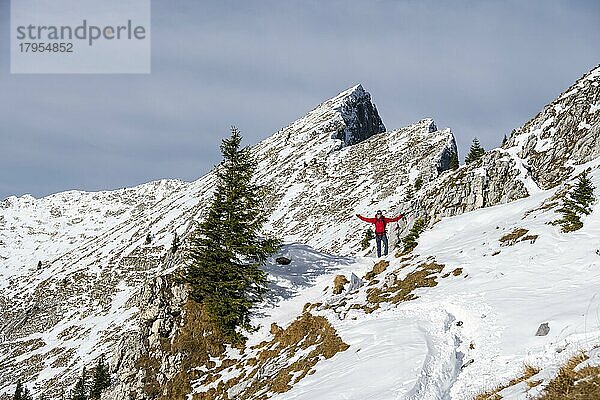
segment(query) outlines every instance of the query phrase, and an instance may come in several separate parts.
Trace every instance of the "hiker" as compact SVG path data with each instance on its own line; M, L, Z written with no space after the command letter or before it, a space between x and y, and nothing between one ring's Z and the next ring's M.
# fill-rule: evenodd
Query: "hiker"
M378 210L376 214L375 218L370 218L364 217L359 214L356 214L357 217L363 221L375 224L375 234L377 249L377 256L381 258L381 243L383 240L384 250L384 256L388 256L388 241L386 233L386 224L391 222L395 222L399 220L404 217L403 214L393 218L388 218L384 217L382 211Z

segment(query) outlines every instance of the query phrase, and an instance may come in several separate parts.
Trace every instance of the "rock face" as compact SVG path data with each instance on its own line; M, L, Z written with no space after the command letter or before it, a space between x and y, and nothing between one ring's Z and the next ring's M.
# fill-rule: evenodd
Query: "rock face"
M201 335L202 324L186 324L189 315L198 311L191 307L185 287L175 282L170 274L149 279L136 297L140 310L138 317L138 329L130 332L122 337L113 354L113 375L116 381L104 395L102 399L143 399L170 398L170 393L176 390L174 382L182 372L186 357L192 356L186 346L179 345L185 335L189 333L186 328L198 329L197 335ZM197 342L197 349L204 361L208 356L218 356L224 348L216 342L209 352L203 342Z
M549 332L550 331L549 324L547 323L542 323L538 328L538 329L536 332L535 336L546 336Z
M445 216L456 215L479 208L496 205L525 197L533 192L551 188L562 182L573 170L573 166L585 163L600 156L600 67L597 67L581 78L554 101L545 107L538 115L518 129L514 130L502 148L495 149L487 153L479 160L444 176L434 184L430 184L411 208L426 215L434 222Z
M478 161L472 165L462 167L455 171L444 176L434 185L430 185L423 191L423 195L418 198L412 206L417 214L420 210L432 223L443 217L457 215L470 211L481 208L509 202L529 195L529 193L524 182L520 178L522 173L516 166L518 161L503 157L497 151L485 155Z
M343 141L346 146L353 145L363 141L378 133L385 132L385 127L379 115L375 106L371 101L370 94L364 90L360 84L341 94L337 97L345 99L339 107L345 126L344 130L339 130L334 136L334 138ZM335 98L331 101L335 102L338 98Z
M144 390L149 380L147 368L151 357L156 357L160 344L161 338L167 338L172 337L176 328L176 319L181 315L182 307L187 299L187 294L182 286L174 285L171 278L167 276L159 276L148 281L142 288L136 299L140 307L138 319L139 323L138 329L128 333L119 341L112 360L113 373L117 378L117 384L111 386L105 397L117 399L124 399L132 395L136 398L144 398ZM157 381L163 383L174 375L171 357L164 357L154 374Z
M541 189L551 188L561 183L564 179L573 169L571 164L580 165L600 156L600 66L581 77L578 81L547 106L533 119L522 126L511 134L504 148L507 152L518 148L518 157L526 161L526 166L530 172L533 179Z

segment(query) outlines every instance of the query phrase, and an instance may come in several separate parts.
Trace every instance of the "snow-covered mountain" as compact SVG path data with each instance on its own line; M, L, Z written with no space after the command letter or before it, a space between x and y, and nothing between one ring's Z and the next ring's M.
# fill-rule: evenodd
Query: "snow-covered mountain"
M9 398L18 377L34 390L57 396L75 382L76 375L103 353L110 357L114 384L105 395L107 399L145 398L178 399L192 392L196 398L366 399L467 399L519 376L525 363L541 370L531 379L543 382L530 388L525 381L504 390L504 397L519 399L543 389L558 367L571 355L600 344L599 300L596 295L600 274L598 206L585 220L583 229L567 235L548 222L556 218L557 200L578 173L589 166L595 186L600 187L600 88L600 68L595 68L509 137L503 147L487 153L480 161L451 171L450 160L457 152L451 129L438 130L431 118L400 129L387 132L369 94L359 85L346 90L252 148L259 162L257 181L267 185L268 229L286 240L281 253L292 259L290 266L268 265L273 291L256 313L255 322L261 325L244 350L222 347L198 308L187 300L186 291L169 276L181 264L182 251L170 251L174 233L184 239L206 208L215 181L212 172L192 183L163 180L113 192L66 192L39 199L28 196L7 198L0 205L0 398ZM428 217L432 227L423 234L414 253L404 257L391 256L375 266L371 248L362 253L360 245L366 226L353 215L377 210L409 213L409 221L391 227L392 245L418 215ZM535 337L535 330L546 321L551 329L547 336ZM344 275L348 283L338 277L336 295L332 290L335 275ZM423 181L423 189L415 190L416 179Z

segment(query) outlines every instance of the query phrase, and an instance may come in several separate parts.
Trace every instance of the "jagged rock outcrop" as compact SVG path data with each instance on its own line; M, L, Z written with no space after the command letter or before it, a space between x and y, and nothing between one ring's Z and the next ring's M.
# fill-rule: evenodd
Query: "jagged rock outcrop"
M376 107L371 101L370 94L363 89L362 85L358 85L341 94L330 101L335 102L339 97L345 100L338 106L346 127L342 130L338 130L334 137L335 139L342 140L346 146L353 145L365 140L376 134L385 132L385 127L377 111Z
M513 132L502 147L488 152L478 161L443 176L441 180L426 188L412 206L415 211L428 216L432 223L444 216L452 216L476 209L508 202L525 197L533 192L551 188L562 182L573 170L572 166L582 164L600 156L600 67L597 67L581 78L554 101L548 105L535 117Z
M511 201L528 196L528 192L525 184L520 178L522 172L516 167L517 161L501 156L497 151L485 155L478 161L471 165L462 167L442 177L439 182L427 187L411 206L414 211L427 217L430 222L434 222L445 216L453 216L477 209Z
M578 165L588 162L600 156L600 65L583 76L573 85L565 91L555 100L549 104L534 118L519 128L513 131L503 149L510 152L518 148L518 157L526 162L526 166L530 172L533 179L541 189L551 188L559 184L572 172L573 168L571 164Z
M188 297L187 291L183 285L176 282L171 275L162 275L148 280L143 286L140 292L135 298L140 310L137 317L138 329L132 330L122 337L113 353L112 363L113 367L113 376L117 379L109 390L103 395L103 399L150 399L165 395L164 391L168 388L169 384L181 370L181 363L186 354L172 351L171 344L180 333L187 309Z

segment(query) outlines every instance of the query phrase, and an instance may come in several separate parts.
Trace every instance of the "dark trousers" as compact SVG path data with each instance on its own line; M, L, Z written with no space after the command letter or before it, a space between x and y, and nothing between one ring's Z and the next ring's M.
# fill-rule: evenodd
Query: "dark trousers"
M380 235L376 235L377 256L381 258L381 244L383 241L384 249L384 256L388 256L388 241L387 236L385 233Z

